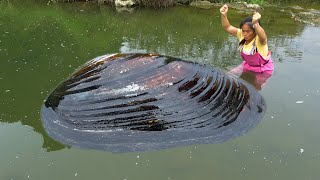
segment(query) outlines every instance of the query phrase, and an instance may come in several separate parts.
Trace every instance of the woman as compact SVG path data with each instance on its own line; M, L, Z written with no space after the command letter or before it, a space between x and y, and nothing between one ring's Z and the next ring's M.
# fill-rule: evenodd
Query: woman
M243 20L240 24L240 28L238 28L231 26L227 17L228 7L229 6L225 5L220 8L221 17L221 21L222 25L226 32L238 38L240 42L239 45L239 49L241 56L243 60L242 65L243 71L250 71L262 73L263 72L271 74L274 68L272 60L270 51L268 49L267 41L267 37L265 31L260 25L260 21L261 15L258 13L254 13L253 17L248 17Z

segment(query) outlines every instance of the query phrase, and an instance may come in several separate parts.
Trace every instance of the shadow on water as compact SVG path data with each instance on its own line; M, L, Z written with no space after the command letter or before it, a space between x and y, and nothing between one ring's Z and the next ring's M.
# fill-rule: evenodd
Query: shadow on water
M139 9L132 13L118 13L113 8L87 3L81 3L46 6L36 5L31 1L23 5L16 3L9 3L1 0L0 26L2 30L0 38L0 57L1 61L0 70L0 95L1 99L0 106L1 111L0 121L11 123L19 121L24 125L32 126L35 132L40 133L44 139L43 148L52 151L63 149L65 146L52 140L44 131L39 116L40 107L46 97L58 84L72 73L75 69L88 60L99 55L115 52L148 52L168 55L217 67L226 70L233 66L240 64L241 60L237 53L236 40L229 36L221 28L218 9L208 10L180 7L159 10ZM291 19L290 14L281 12L276 9L271 9L263 13L263 19L262 23L268 33L270 48L279 63L286 60L282 56L295 52L297 48L288 44L292 39L300 34L303 29L304 25ZM230 23L237 25L247 14L235 11L230 11ZM248 81L255 81L250 74L243 74L242 78Z

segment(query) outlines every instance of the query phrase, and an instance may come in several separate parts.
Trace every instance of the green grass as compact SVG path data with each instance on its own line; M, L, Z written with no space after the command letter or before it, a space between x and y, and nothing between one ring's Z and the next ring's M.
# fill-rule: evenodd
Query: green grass
M262 5L266 2L263 0L250 0L249 2L253 4L257 4Z

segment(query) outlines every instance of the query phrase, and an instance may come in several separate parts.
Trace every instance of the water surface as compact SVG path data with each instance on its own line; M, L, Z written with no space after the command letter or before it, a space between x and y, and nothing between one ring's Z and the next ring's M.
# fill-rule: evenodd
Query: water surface
M15 4L1 0L0 23L0 151L0 179L32 179L36 180L47 179L124 179L131 180L152 179L156 180L171 179L183 180L200 179L309 179L317 179L320 174L318 170L320 164L319 125L320 85L319 81L320 67L320 27L297 22L292 19L290 14L277 8L271 8L262 13L262 24L267 32L269 45L275 62L275 72L259 90L265 99L268 107L262 122L247 134L222 144L198 145L146 152L114 154L109 152L79 149L65 146L48 137L42 126L39 113L41 105L50 92L80 66L94 57L109 53L120 52L150 52L173 56L209 65L228 71L242 62L237 52L237 40L224 32L221 27L218 9L204 10L185 7L178 7L160 10L138 9L131 13L127 12L118 13L115 9L91 4L68 4L44 6L31 3ZM236 27L247 14L230 9L229 19ZM244 77L251 83L255 82L254 77Z

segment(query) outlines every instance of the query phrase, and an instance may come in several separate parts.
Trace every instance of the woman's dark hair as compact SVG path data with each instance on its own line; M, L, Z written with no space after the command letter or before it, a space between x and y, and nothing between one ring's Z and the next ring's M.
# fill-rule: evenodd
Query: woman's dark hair
M242 27L244 24L248 24L248 26L249 26L251 30L255 31L255 27L254 29L252 22L252 17L246 17L240 24L240 29L242 29ZM245 39L243 39L239 44L239 46L243 45L245 43ZM261 27L261 25L260 20L259 18L258 22Z
M255 30L252 23L252 17L246 17L240 24L240 29L242 29L242 26L245 24L249 24L247 25L251 28L249 29ZM261 25L260 20L259 18L258 22L261 27Z

